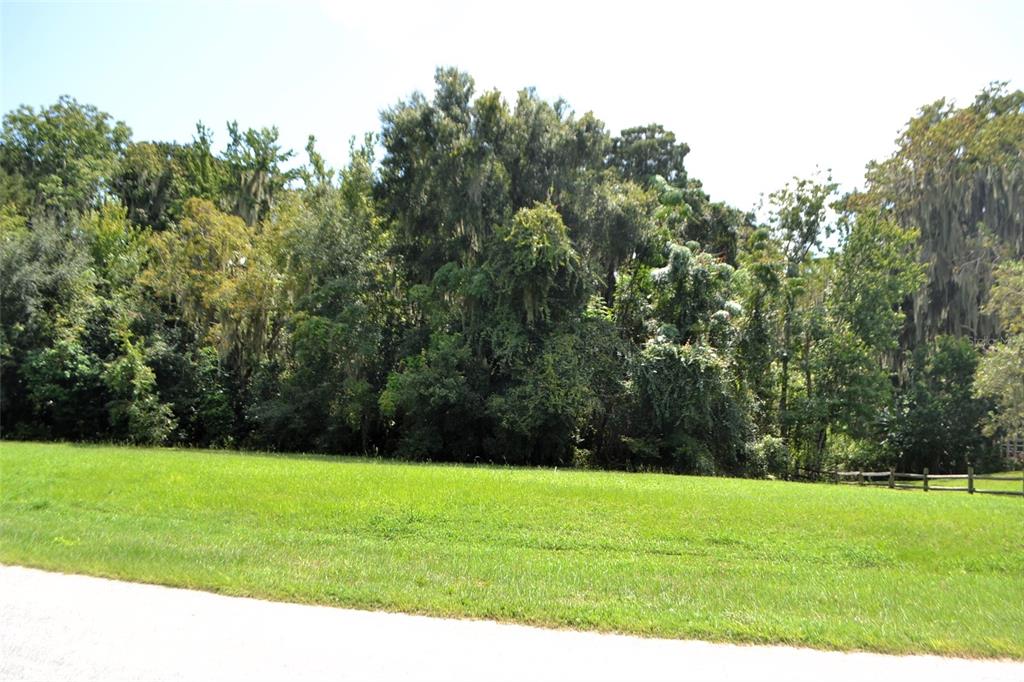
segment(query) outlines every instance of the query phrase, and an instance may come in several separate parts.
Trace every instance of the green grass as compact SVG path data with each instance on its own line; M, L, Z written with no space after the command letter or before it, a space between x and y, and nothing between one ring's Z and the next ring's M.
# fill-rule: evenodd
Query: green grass
M614 473L400 464L342 458L272 456L193 450L145 449L3 442L0 446L0 562L283 600L461 616L686 638L1024 659L1024 499L781 482Z

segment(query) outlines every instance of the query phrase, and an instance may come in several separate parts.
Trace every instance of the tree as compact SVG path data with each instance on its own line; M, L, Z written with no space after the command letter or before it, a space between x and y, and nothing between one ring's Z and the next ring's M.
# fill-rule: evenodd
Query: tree
M216 203L220 202L228 187L228 162L217 157L212 153L213 132L200 121L196 125L196 132L191 143L180 148L178 156L182 175L182 195L186 198L195 197Z
M368 138L362 148L352 148L350 165L340 173L340 186L332 182L333 175L309 144L310 164L306 189L283 202L275 213L276 257L290 306L281 350L270 367L251 415L257 425L257 437L267 446L333 451L372 450L373 439L382 429L377 402L394 359L391 341L399 314L399 274L388 258L391 237L372 197L372 141Z
M403 258L412 281L426 286L440 269L452 263L462 267L478 265L495 226L507 224L516 211L547 201L558 207L572 240L581 239L589 227L582 222L588 211L586 197L600 182L609 138L602 124L589 113L577 118L564 102L545 103L530 88L520 92L512 110L497 91L487 92L473 100L474 84L472 77L453 69L438 69L433 100L417 93L383 113L381 141L386 151L381 163L379 190L385 212L395 221L395 249Z
M748 219L743 213L723 203L713 202L703 190L701 181L687 176L683 160L691 149L685 143L677 142L675 134L658 124L626 129L612 141L606 164L618 171L622 177L644 187L654 189L662 204L661 217L673 235L682 241L697 241L710 251L717 253L732 265L736 264L736 248L740 228Z
M560 321L579 310L584 300L585 288L581 279L579 258L568 237L567 230L557 210L551 204L539 204L534 207L519 210L509 223L497 228L485 268L493 280L494 304L509 311L517 321L531 327Z
M835 284L830 296L833 315L849 323L854 333L876 354L891 353L897 349L899 333L905 321L905 315L901 307L902 301L924 283L925 267L919 262L917 241L919 237L917 230L902 228L892 219L872 211L857 214L851 227L845 230L836 262Z
M988 349L979 364L975 384L977 396L990 399L995 403L994 408L987 417L984 432L991 437L1001 434L1014 435L1024 433L1024 334L1017 334L1012 336L1005 342L995 344Z
M439 70L435 76L436 88L433 102L417 93L382 114L383 129L381 139L386 151L380 168L381 181L380 190L385 208L396 222L396 246L416 283L427 284L440 267L450 262L465 263L478 252L492 225L504 222L510 214L509 171L498 157L508 137L509 111L496 92L482 96L471 106L474 83L469 76L454 70Z
M157 331L174 343L176 358L164 358L180 382L164 389L177 392L189 386L209 385L216 392L228 390L233 425L227 433L220 427L208 436L215 441L236 441L248 437L252 427L246 416L253 401L253 378L280 342L283 326L282 279L274 263L271 247L276 232L267 229L258 235L239 218L222 213L208 201L193 198L185 202L182 221L169 230L151 235L153 258L150 266L139 278L172 323L159 326ZM212 410L218 423L224 421L224 405L219 402L202 408ZM181 423L190 424L189 415L180 413L190 399L175 403ZM208 348L215 352L219 365L211 368L208 362Z
M215 326L219 325L234 286L248 266L252 253L253 231L238 218L221 213L210 202L192 198L185 204L183 220L171 230L152 235L154 261L142 280L151 286L157 295L174 304L183 322L192 326L199 335L210 335L210 341L218 342Z
M892 404L899 365L897 356L899 331L905 322L901 302L924 282L924 268L918 263L916 231L902 229L891 219L869 212L857 215L844 232L840 251L833 257L834 265L828 276L824 323L828 328L816 331L809 376L815 375L816 395L820 417L816 437L818 456L824 455L826 434L831 429L856 439L874 439L877 417ZM804 391L811 397L811 382L808 378Z
M593 367L589 362L585 350L588 339L570 329L546 335L536 355L510 373L514 378L507 390L491 393L486 402L487 414L497 422L498 433L491 443L488 457L511 463L563 466L574 463L577 446L581 443L589 420L600 408L599 399L591 384Z
M624 178L643 185L651 182L655 176L659 176L672 185L678 187L685 187L687 179L684 160L690 149L685 143L677 142L675 134L666 130L660 124L652 124L624 129L619 136L613 139L607 163L618 170Z
M24 105L4 116L2 137L0 141L0 166L7 175L22 183L30 198L26 211L47 210L62 218L96 205L110 189L110 184L132 132L123 122L115 121L107 114L90 105L82 105L69 96L62 96L57 103L37 112L33 107Z
M911 297L912 323L902 341L906 347L945 333L977 339L995 339L1001 330L996 319L982 310L992 282L992 266L999 252L1006 249L1014 259L1024 256L1024 91L1009 91L1004 83L994 83L980 93L972 104L959 108L943 99L922 108L897 138L898 149L890 159L868 166L866 191L852 199L855 205L879 209L893 215L902 226L920 230L921 262L927 266L927 283Z
M998 467L998 452L992 440L982 433L982 426L993 405L988 399L974 397L973 386L979 355L969 340L943 335L931 343L917 348L913 354L907 388L897 401L895 410L883 418L884 434L883 446L892 458L892 463L903 471L919 471L926 466L933 472L963 472L969 464L985 471Z
M781 433L786 438L790 417L790 361L800 351L796 345L802 323L797 306L797 301L804 287L812 254L822 246L822 241L833 229L829 222L828 209L837 187L829 178L824 184L808 179L795 179L793 183L769 195L769 222L771 233L778 242L783 256L782 304L781 340L779 351L781 369L779 406ZM809 337L804 333L804 361L806 366Z
M570 203L564 208L570 222L577 226L573 235L573 241L595 279L600 282L601 293L607 305L612 306L619 272L632 258L643 258L658 248L655 223L656 196L633 182L620 180L610 173L595 175L593 184L581 191L573 193L569 198Z
M750 232L740 250L738 271L733 279L737 297L745 312L740 321L736 349L736 360L739 379L750 389L752 401L750 407L752 418L762 433L775 433L778 423L778 412L775 408L778 380L775 367L779 352L782 306L780 297L784 280L785 266L780 245L771 235L767 228L762 227Z
M374 453L410 458L779 476L794 464L953 468L994 466L992 440L1022 427L1024 267L1021 263L1022 96L996 85L963 109L942 103L925 108L905 129L894 157L869 169L867 188L837 201L831 179L797 179L768 197L766 221L712 199L684 167L689 147L657 123L628 129L613 138L599 118L524 88L507 100L497 91L478 93L469 74L444 67L428 95L414 93L382 113L381 133L352 144L347 167L331 169L310 136L305 165L296 165L273 127L246 130L229 123L227 150L215 154L212 133L200 122L191 143L131 142L128 127L67 97L40 112L25 106L6 115L0 146L0 406L2 435Z
M736 325L743 312L741 306L731 299L733 268L693 243L668 242L662 267L639 268L621 282L616 301L616 315L626 329L631 329L634 346L627 354L626 390L617 399L612 418L619 430L598 454L606 458L624 457L628 466L706 473L744 471L746 439L751 435L750 424L743 409L744 401L729 360L736 337Z
M986 421L985 432L992 437L997 434L1016 435L1024 433L1024 260L1010 260L999 264L994 271L994 283L984 312L995 317L1006 331L1006 340L994 343L986 351L979 364L975 384L977 396L994 400L995 408Z
M482 453L480 435L485 418L484 397L477 388L486 376L486 366L476 359L461 335L437 333L430 336L430 345L417 354L403 358L388 377L386 387L380 397L380 407L383 415L400 427L397 453L403 457L419 459L439 458L472 461Z
M81 348L80 333L89 318L95 298L96 281L82 237L62 228L52 217L38 220L32 226L10 206L0 212L0 288L0 357L2 361L0 404L5 433L19 434L23 437L95 438L103 432L104 415L94 409L101 404L104 393L101 385L95 395L89 395L99 384L97 363Z
M178 157L180 153L178 144L141 142L128 145L118 170L111 182L112 189L122 200L132 221L136 224L160 230L165 229L174 221L180 218L183 189L182 171Z
M224 154L228 179L226 188L230 192L231 210L250 226L255 226L268 216L276 201L291 181L299 176L295 170L285 170L280 166L294 156L291 150L283 150L278 141L279 132L276 127L240 131L237 122L228 122L229 141Z
M13 422L15 434L35 437L124 440L149 443L162 442L175 425L169 408L157 394L153 370L148 364L148 346L133 328L139 306L133 287L146 255L144 243L125 218L125 210L116 204L107 204L66 226L49 217L35 220L30 230L21 218L7 216L0 253L6 283L2 289L3 325L0 341L3 363L2 410L6 434Z

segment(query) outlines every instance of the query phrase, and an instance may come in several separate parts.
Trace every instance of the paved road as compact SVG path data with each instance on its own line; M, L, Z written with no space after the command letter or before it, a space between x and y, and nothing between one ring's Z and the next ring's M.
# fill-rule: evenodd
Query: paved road
M827 652L785 647L740 646L543 629L481 621L465 621L260 601L171 588L52 573L18 567L0 566L0 680L155 680L473 680L799 680L837 682L844 680L1011 680L1024 681L1023 663Z

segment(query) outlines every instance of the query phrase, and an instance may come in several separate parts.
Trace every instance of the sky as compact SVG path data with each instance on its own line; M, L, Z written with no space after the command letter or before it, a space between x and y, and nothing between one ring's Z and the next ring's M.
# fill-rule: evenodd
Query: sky
M475 77L478 93L498 87L511 102L520 88L532 85L544 99L565 98L578 113L593 111L613 133L633 125L659 122L692 147L686 166L712 196L746 210L791 178L829 169L845 190L860 184L866 162L890 155L899 131L921 106L944 96L966 105L988 82L999 80L1024 89L1024 2L870 2L554 2L344 2L12 3L0 4L0 107L5 112L23 104L44 107L66 93L131 125L135 139L190 141L198 119L215 129L215 142L225 142L227 120L237 120L242 127L279 126L283 143L301 153L308 135L315 134L322 153L335 166L346 162L349 138L379 129L379 113L417 90L430 93L437 66L456 66Z

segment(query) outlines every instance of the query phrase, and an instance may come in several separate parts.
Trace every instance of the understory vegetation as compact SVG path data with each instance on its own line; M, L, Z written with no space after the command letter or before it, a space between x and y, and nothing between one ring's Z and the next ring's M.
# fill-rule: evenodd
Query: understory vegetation
M688 638L801 645L833 649L1024 658L1022 501L1016 498L736 479L501 467L411 464L357 459L14 442L0 442L0 562L264 598Z
M1024 93L993 84L963 108L942 100L924 107L901 131L893 157L869 165L864 189L843 195L827 176L797 180L768 194L760 212L748 213L712 199L684 166L689 146L656 123L611 133L593 113L576 114L565 101L547 102L527 88L508 101L498 92L477 93L469 74L440 68L432 96L416 93L382 112L382 130L354 143L345 168L329 168L310 137L303 162L279 144L277 128L244 129L230 122L222 151L215 148L213 131L200 123L191 143L134 140L127 125L68 96L43 109L22 106L5 114L0 142L0 412L3 439L99 441L378 455L398 458L750 476L784 476L795 466L883 467L936 473L1000 467L999 440L1024 429Z

